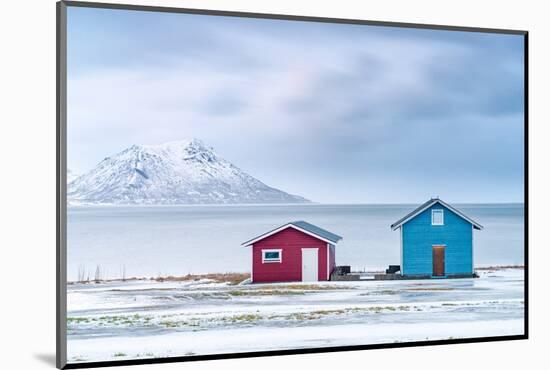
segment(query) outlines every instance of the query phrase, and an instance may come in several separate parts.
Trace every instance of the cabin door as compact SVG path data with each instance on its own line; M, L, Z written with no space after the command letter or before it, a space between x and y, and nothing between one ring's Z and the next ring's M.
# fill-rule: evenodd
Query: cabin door
M318 248L302 248L302 281L318 281Z
M445 274L445 246L433 246L432 256L433 258L433 276L444 276Z

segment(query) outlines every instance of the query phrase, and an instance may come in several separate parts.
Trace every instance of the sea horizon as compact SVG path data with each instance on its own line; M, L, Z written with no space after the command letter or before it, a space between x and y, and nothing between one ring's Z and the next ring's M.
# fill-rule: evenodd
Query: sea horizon
M321 202L307 202L299 203L294 203L203 203L191 204L187 203L177 204L142 204L130 203L126 204L116 203L89 203L73 204L67 203L67 207L85 207L89 206L108 207L116 207L120 206L125 207L155 207L153 206L166 207L191 206L193 207L198 206L202 207L237 206L303 206L374 206L417 206L421 204L421 202L408 202L400 203L396 202L386 203L369 203ZM453 205L471 206L480 205L484 206L499 205L524 205L526 202L507 201L505 202L452 202Z

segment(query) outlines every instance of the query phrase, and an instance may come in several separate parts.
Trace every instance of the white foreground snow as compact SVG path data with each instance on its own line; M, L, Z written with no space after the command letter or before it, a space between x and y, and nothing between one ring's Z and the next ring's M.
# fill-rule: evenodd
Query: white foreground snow
M523 334L523 269L483 271L478 279L392 281L327 282L312 284L258 284L234 286L206 281L160 283L147 281L94 284L78 284L68 286L68 358L70 362L195 355L350 345L403 342L458 338L468 338Z

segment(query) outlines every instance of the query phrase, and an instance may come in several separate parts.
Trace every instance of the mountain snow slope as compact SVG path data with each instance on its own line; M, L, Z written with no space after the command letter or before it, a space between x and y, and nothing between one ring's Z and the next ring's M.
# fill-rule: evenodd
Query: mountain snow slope
M78 174L72 170L71 169L67 169L67 183L69 183L73 181L74 180L79 177L79 174Z
M179 141L156 145L135 145L111 157L106 158L90 171L78 177L68 184L68 204L207 204L296 203L310 202L301 196L292 195L268 186L244 172L226 160L218 156L211 148L207 147L198 139L187 141Z

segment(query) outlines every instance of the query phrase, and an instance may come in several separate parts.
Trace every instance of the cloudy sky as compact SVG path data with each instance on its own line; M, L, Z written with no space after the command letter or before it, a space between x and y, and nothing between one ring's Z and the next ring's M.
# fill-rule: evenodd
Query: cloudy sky
M524 125L523 96L523 36L302 22L68 7L68 167L83 174L104 158L135 144L153 144L188 138L199 138L225 158L267 184L321 203L417 203L437 195L450 202L515 202L523 200Z

